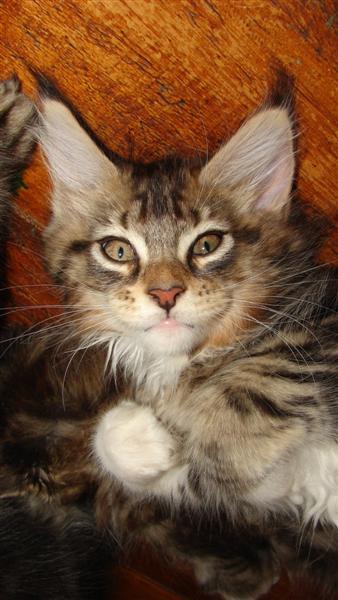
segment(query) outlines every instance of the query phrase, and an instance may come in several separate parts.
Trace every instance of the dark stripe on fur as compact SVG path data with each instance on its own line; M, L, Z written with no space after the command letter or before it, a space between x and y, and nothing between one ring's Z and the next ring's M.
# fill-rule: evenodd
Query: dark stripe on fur
M81 253L82 252L88 249L88 248L91 244L91 242L86 240L74 240L69 247L69 252Z
M248 393L248 397L257 409L262 413L270 417L281 418L286 418L295 417L295 414L278 406L269 398L263 394L256 391L255 392L251 390Z

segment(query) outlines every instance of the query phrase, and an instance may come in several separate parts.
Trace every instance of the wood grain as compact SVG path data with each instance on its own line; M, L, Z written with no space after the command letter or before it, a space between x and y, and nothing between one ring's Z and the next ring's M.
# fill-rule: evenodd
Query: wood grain
M333 0L96 0L56 2L52 0L3 0L0 4L0 78L8 77L14 70L23 79L25 91L33 94L35 85L27 67L33 67L53 77L107 145L120 154L137 159L150 160L175 152L189 156L198 153L213 152L264 99L278 65L283 64L296 80L297 104L301 136L299 142L299 193L315 219L325 216L332 225L338 223L338 213L335 193L337 166L337 50L336 7ZM9 247L9 285L13 287L13 305L25 307L15 312L15 319L26 324L36 320L53 319L60 296L58 289L52 287L43 267L41 233L48 218L49 182L40 156L36 156L25 178L28 189L22 189L15 203L15 214ZM116 573L117 598L137 599L199 597L190 582L191 593L179 586L159 587L166 579L152 561L148 572L143 563L136 565L137 571L121 567ZM267 598L274 599L301 598L302 594L283 580ZM335 226L323 255L325 260L338 261L338 234ZM318 594L305 589L302 596L308 600L318 599Z

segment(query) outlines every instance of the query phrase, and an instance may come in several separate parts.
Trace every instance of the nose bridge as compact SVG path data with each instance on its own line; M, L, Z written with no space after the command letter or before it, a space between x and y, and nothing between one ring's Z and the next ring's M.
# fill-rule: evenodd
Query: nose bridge
M186 288L185 274L183 265L175 261L168 261L162 260L148 265L144 274L144 282L146 290L154 289L169 290L173 288Z

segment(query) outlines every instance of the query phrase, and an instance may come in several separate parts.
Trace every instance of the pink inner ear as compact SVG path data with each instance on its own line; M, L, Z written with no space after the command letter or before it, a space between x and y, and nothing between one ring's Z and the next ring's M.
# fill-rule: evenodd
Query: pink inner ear
M294 162L293 157L284 157L272 169L273 173L272 174L265 183L265 189L258 198L255 204L255 209L262 210L281 209L288 201L292 183L293 176Z

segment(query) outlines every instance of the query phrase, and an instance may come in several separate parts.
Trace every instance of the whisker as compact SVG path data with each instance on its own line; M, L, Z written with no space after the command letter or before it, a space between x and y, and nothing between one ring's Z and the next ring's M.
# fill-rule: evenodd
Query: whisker
M298 365L301 366L301 364L298 359L294 351L295 350L298 354L304 363L309 367L309 365L301 351L297 347L292 344L290 345L284 336L282 336L280 332L275 330L274 328L250 315L246 315L244 318L247 320L256 322L256 323L261 325L265 329L272 332L273 336L277 336L289 349L295 360ZM305 351L305 354L309 355Z
M35 323L23 332L13 337L5 339L0 339L0 344L3 344L11 342L7 348L1 353L0 358L4 356L16 342L22 339L29 338L34 336L38 336L47 332L51 331L55 328L59 328L64 327L68 321L68 317L73 313L69 313L66 315L53 315L46 318L42 320L37 323ZM49 326L45 328L34 330L34 328L53 319L59 319L58 325Z
M277 315L286 317L289 320L296 323L302 329L306 330L312 338L313 337L317 342L321 348L321 344L317 336L306 326L297 319L288 313L284 313L284 312L273 309L263 304L256 303L251 301L243 300L241 301L247 304L249 304L256 308L261 308L266 311Z

